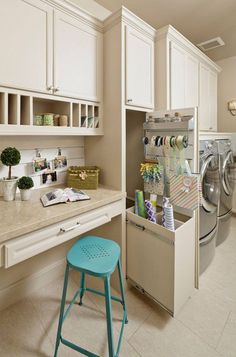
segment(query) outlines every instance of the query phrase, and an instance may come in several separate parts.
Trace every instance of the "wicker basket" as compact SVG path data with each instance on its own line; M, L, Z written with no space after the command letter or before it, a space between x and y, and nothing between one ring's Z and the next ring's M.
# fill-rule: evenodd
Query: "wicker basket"
M68 168L67 177L67 186L70 187L80 189L97 189L98 187L99 171L100 171L98 167L94 166L72 166Z

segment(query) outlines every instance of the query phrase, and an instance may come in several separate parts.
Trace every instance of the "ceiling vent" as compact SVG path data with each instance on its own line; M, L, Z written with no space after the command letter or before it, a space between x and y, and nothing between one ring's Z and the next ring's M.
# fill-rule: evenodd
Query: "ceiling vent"
M224 41L219 37L218 37L211 39L207 41L201 43L196 45L201 49L201 50L205 52L225 45Z

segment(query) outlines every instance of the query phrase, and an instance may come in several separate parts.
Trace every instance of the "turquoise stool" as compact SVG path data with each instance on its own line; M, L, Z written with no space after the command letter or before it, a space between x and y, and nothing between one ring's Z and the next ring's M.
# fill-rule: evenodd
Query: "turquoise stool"
M99 356L63 338L61 334L62 326L71 308L79 296L79 305L82 305L83 296L86 291L105 297L106 307L107 332L108 338L109 357L118 357L119 355L124 328L124 325L128 323L123 282L123 275L120 260L120 248L118 244L113 241L94 236L88 236L82 238L76 242L67 255L67 264L65 274L58 327L54 357L58 356L57 355L60 342L65 345L89 357L99 357ZM111 300L114 300L121 303L123 307L123 318L116 353L114 349ZM72 300L65 313L64 312L65 306L69 272L70 268L79 271L81 274L81 279L80 288L76 292ZM104 279L104 287L105 293L101 292L97 290L85 287L85 274ZM120 284L121 298L111 296L110 285L110 279L111 275L115 270L118 265L119 280Z

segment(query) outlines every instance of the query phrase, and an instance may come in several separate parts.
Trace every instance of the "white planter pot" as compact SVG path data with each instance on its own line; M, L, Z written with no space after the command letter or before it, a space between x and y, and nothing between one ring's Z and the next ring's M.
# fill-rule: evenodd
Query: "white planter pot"
M31 189L20 189L21 199L22 201L26 201L30 200L31 196Z
M18 178L16 177L11 177L13 178L9 180L5 178L2 180L3 186L3 197L5 201L11 201L15 200L17 186L17 182Z

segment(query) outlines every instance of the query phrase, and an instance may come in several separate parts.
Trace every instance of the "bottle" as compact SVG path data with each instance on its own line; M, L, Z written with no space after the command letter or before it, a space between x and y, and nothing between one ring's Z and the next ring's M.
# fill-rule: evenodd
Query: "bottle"
M170 115L169 114L165 114L165 122L170 122L171 120Z
M176 112L174 118L171 120L174 122L181 122L182 121L181 118L180 113Z

